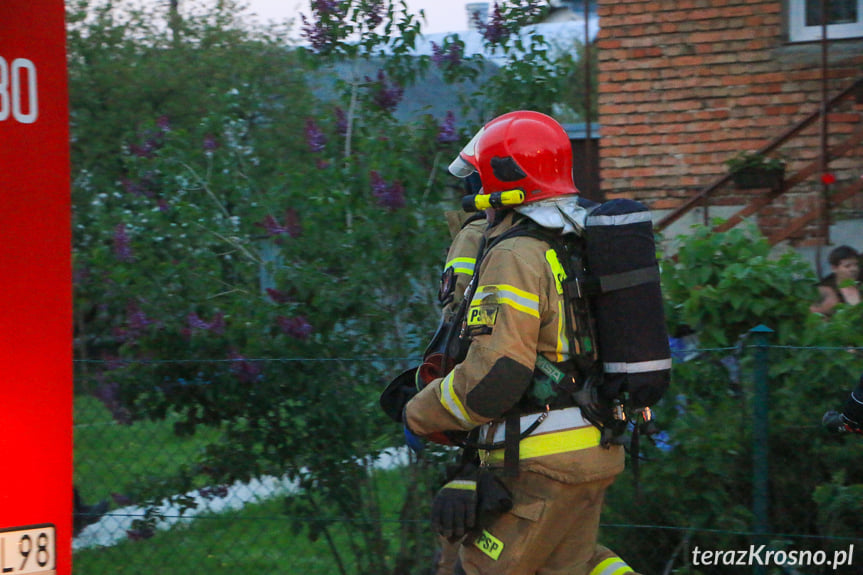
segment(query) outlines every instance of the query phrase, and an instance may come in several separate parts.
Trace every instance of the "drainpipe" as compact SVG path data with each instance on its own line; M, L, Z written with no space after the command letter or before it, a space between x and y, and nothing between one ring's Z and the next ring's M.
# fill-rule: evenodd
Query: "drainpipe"
M827 116L828 88L828 45L827 26L829 11L829 0L822 0L821 11L821 88L822 92L821 107L820 148L821 174L821 196L822 207L820 221L820 232L825 246L830 244L830 210L829 185L823 177L828 173L829 162L828 153L828 120Z
M586 185L591 188L591 193L596 192L595 197L599 198L598 190L593 190L592 142L591 107L591 101L590 60L591 54L589 32L589 12L590 0L584 0L584 19L585 41L584 59L585 93L585 123L586 129L584 153L585 163Z

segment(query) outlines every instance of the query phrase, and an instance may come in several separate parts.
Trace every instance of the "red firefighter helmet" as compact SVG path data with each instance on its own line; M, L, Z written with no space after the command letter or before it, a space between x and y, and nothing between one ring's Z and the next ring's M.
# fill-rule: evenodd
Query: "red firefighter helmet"
M500 116L487 123L460 152L459 157L449 167L451 173L460 177L465 177L475 170L480 174L483 194L519 189L525 193L524 203L534 202L556 196L579 193L572 179L572 152L570 140L562 126L552 118L544 114L532 111L515 111Z

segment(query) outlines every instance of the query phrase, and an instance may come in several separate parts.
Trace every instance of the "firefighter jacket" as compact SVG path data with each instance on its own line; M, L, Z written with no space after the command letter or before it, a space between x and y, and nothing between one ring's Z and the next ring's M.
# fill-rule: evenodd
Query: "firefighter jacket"
M443 319L448 322L456 313L463 299L469 283L474 274L475 266L483 235L488 225L485 217L466 222L456 234L448 251L441 282L439 298L442 308Z
M564 304L558 274L561 268L554 251L546 242L531 236L508 237L494 244L495 240L526 217L511 210L486 233L490 248L482 257L465 320L465 328L472 340L466 358L444 377L430 382L408 403L405 411L407 426L420 437L443 431L465 431L480 427L480 442L500 442L504 437L503 416L515 406L530 388L538 353L554 363L569 360L569 343L566 336ZM537 472L566 483L580 483L614 476L623 470L624 454L621 446L600 447L600 431L584 419L578 406L549 411L546 419L519 443L519 468ZM492 467L503 466L504 448L479 453L482 460ZM536 412L520 416L521 429L525 430L540 417Z

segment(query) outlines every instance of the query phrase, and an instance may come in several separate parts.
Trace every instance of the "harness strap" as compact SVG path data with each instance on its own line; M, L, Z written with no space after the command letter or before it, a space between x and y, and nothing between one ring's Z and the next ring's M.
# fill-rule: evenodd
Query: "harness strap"
M519 447L521 439L520 426L520 416L511 413L505 420L505 438L503 475L509 477L518 477L519 473Z
M658 266L650 266L620 273L607 275L599 277L600 288L603 293L627 288L648 283L660 283L660 274Z

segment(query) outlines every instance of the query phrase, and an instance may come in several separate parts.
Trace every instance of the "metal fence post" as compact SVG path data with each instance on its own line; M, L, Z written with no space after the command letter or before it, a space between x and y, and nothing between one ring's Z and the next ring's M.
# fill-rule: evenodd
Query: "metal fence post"
M752 433L753 447L753 500L752 507L754 518L754 545L759 546L767 543L766 535L769 531L768 506L769 455L768 450L769 425L768 384L769 359L768 354L768 340L773 331L762 324L750 330L755 345L754 386L752 402L753 429ZM765 566L755 564L753 568L754 575L762 575L766 573Z

